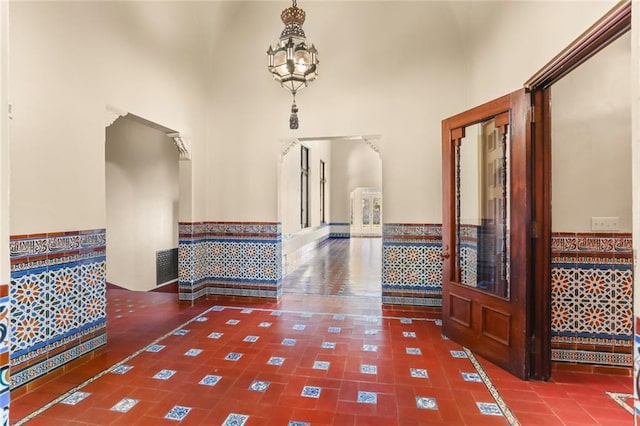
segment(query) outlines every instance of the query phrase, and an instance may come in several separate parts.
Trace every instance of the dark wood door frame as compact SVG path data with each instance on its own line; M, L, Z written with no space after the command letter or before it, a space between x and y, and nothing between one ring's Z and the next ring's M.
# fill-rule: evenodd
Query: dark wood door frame
M534 263L532 292L529 296L533 302L534 307L531 311L532 340L531 345L531 379L548 380L551 376L551 144L551 115L550 96L551 86L608 45L630 30L631 26L631 0L622 0L618 4L535 74L524 84L525 90L530 91L534 109L533 139L533 226L533 251Z

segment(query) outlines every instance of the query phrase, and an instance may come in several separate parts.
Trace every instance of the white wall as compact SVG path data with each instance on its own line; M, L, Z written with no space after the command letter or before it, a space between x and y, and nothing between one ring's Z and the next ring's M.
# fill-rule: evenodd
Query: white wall
M104 159L105 127L105 106L110 104L190 136L193 144L193 206L188 206L181 220L204 220L205 178L199 161L205 157L205 80L202 45L207 39L205 32L199 33L197 23L214 15L215 10L208 4L180 3L107 2L10 2L11 44L9 62L11 98L15 113L11 125L11 234L21 234L103 228L105 224L105 164Z
M156 287L156 252L178 247L178 152L172 140L165 133L124 117L117 120L107 128L106 154L107 262L107 282L133 290L145 291Z
M0 2L0 285L5 285L10 283L10 266L9 239L10 235L9 224L9 142L8 95L8 63L9 29L8 2Z
M631 98L631 52L630 33L616 41L554 85L551 90L552 132L552 224L554 232L591 232L591 217L619 217L619 232L631 232Z

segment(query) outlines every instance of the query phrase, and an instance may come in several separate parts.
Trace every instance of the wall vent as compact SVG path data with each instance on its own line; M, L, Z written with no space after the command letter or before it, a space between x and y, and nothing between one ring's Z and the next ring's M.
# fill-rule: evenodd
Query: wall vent
M169 250L156 251L156 285L162 285L178 280L178 248L167 249Z

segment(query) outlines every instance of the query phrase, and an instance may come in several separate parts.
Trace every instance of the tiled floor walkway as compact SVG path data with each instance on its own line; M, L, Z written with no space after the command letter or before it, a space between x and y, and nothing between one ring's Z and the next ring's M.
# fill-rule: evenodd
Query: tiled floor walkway
M550 383L522 382L442 337L437 319L418 312L381 307L379 296L340 297L286 294L279 303L253 303L215 298L192 305L177 303L175 295L109 290L109 341L106 353L33 392L11 402L11 424L75 425L104 424L148 425L177 424L223 425L406 425L456 425L515 424L532 425L631 425L633 416L604 392L631 393L631 379L627 377L557 372ZM335 261L324 260L328 269Z

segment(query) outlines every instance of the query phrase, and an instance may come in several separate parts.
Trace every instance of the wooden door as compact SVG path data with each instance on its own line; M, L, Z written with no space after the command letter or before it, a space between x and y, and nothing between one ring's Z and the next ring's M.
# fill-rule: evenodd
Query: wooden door
M532 259L532 173L530 101L528 94L521 90L444 120L442 148L443 158L443 332L448 337L524 380L529 377L530 349L528 344L530 336L529 311Z

